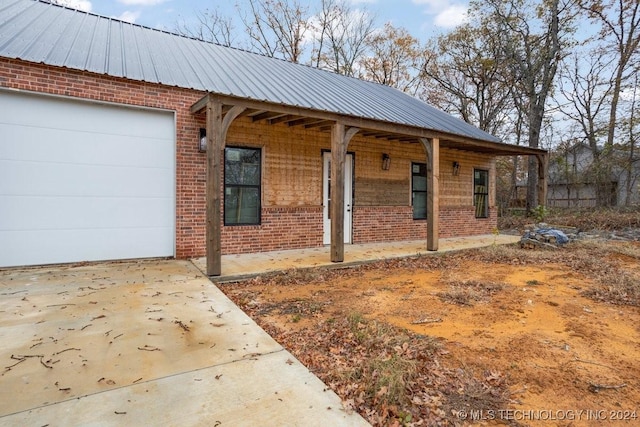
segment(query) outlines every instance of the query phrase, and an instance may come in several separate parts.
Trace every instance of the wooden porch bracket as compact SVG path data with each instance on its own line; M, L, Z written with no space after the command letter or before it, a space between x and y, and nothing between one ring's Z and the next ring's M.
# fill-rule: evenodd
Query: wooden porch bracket
M439 244L439 150L440 142L438 138L427 139L425 138L420 138L421 143L425 149L427 156L427 250L432 251L437 251Z
M206 105L207 164L206 185L206 271L209 276L221 276L222 264L221 259L222 249L221 240L222 218L222 204L221 200L222 188L221 176L224 159L224 151L227 132L232 122L246 109L238 106L233 107L223 116L222 102L210 96Z
M546 207L547 203L547 190L548 192L547 180L549 156L548 153L536 155L538 162L538 180L537 184L538 200L538 204L541 206Z
M330 252L331 262L344 262L344 206L345 196L344 192L345 178L345 174L344 170L348 144L353 137L360 129L353 127L347 128L342 122L336 122L331 129L331 186L330 190L331 196L331 204L330 208L331 222L331 245Z

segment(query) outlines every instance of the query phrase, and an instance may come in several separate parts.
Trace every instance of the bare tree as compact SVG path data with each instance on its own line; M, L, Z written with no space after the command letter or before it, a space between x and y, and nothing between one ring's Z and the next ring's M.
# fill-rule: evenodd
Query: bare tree
M211 10L207 9L201 12L196 12L197 24L189 24L183 20L176 23L175 30L178 34L194 38L219 44L220 45L230 47L239 47L235 41L235 28L231 17L225 16L220 13L219 8Z
M613 88L610 81L606 76L611 62L598 50L588 52L585 56L582 52L576 52L567 58L560 70L560 77L558 87L558 93L562 98L559 102L559 109L568 119L579 127L583 137L589 145L595 156L599 155L600 149L598 144L602 136L607 133L606 120L601 119L607 110Z
M239 0L236 5L237 17L224 16L219 9L206 10L197 14L197 23L179 22L176 26L177 33L229 46L238 47L270 57L274 57L297 63L308 63L314 67L326 69L349 76L357 76L359 63L368 48L366 41L375 31L375 17L364 9L356 9L349 6L348 0L320 0L320 10L315 14L310 13L310 6L299 0ZM240 20L237 31L234 23L234 18Z
M548 98L554 87L554 82L559 63L564 53L563 37L572 28L571 21L574 17L568 0L545 0L539 3L528 0L488 0L474 3L475 10L481 17L480 21L491 32L502 39L502 51L499 59L504 62L513 78L513 89L523 99L519 106L527 108L528 145L535 148L539 147L544 116ZM527 211L535 208L538 204L536 187L538 178L537 160L531 157L529 161L528 174Z
M599 37L605 44L605 50L615 52L615 62L611 100L609 126L605 146L605 150L611 149L615 141L615 135L617 120L618 105L625 81L632 75L628 72L633 69L633 58L637 58L640 39L640 2L636 0L579 0L580 6L594 22L600 23L601 27Z
M280 58L297 63L301 61L304 48L305 35L309 27L310 17L308 7L302 6L298 0L247 0L248 11L239 10L245 30L250 40L251 50L267 56Z
M395 27L388 22L381 31L374 32L366 41L368 48L369 54L361 58L359 62L361 70L359 76L365 79L393 87L413 95L417 93L421 85L421 71L423 67L423 53L418 40L410 35L406 29Z
M607 81L608 89L606 106L608 110L608 119L604 138L597 138L598 145L590 141L594 151L594 171L596 179L597 201L599 205L607 206L613 201L612 192L617 189L611 187L611 181L619 168L627 161L614 151L618 132L624 132L624 125L633 122L627 117L619 117L621 113L622 94L633 83L632 77L637 74L637 66L639 58L640 28L640 3L636 0L578 0L579 7L591 21L600 25L600 32L590 42L598 47L598 53L608 61L608 66L601 69L599 74ZM626 111L630 114L635 112L633 107Z
M627 118L622 125L626 128L626 142L625 146L627 153L623 166L624 172L626 173L625 186L625 205L628 206L632 205L634 191L640 178L640 157L637 151L637 147L640 143L640 117L638 114L638 102L640 102L640 95L638 92L638 75L636 74L634 80L633 89L631 93L631 99L629 103ZM636 202L640 202L640 194L636 194Z
M345 0L322 0L321 9L317 19L314 40L314 47L311 60L313 66L330 70L343 75L353 76L357 75L356 65L367 49L366 40L374 31L375 17L366 11L350 8Z
M511 82L505 81L504 76L508 74L504 67L504 62L499 60L501 41L483 28L464 25L447 34L440 37L427 50L432 52L426 56L427 60L423 70L425 77L431 80L435 87L427 96L432 102L448 111L453 112L467 122L476 125L481 129L493 134L499 134L507 123L511 122L512 108Z
M601 47L597 47L586 52L577 51L565 60L560 69L560 77L558 87L558 109L568 121L576 127L577 138L587 143L592 154L592 163L589 167L590 171L590 176L596 188L596 202L598 206L607 205L611 199L611 173L610 156L602 156L601 140L607 135L607 121L605 117L610 104L613 86L608 73L612 61L603 54Z
M478 19L468 24L458 27L451 32L429 42L426 48L424 75L427 87L423 97L432 104L492 134L502 136L505 141L521 145L527 132L527 101L513 89L515 85L513 74L504 58L502 38ZM523 179L522 162L518 155L508 159L500 159L497 163L497 200L499 211L504 212L510 207L522 207L517 192L519 181Z

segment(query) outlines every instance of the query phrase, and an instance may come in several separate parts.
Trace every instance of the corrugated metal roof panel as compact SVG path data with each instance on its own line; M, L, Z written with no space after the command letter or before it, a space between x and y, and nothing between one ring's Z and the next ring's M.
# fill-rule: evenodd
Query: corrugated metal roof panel
M34 0L0 0L0 56L47 64L153 83L175 86L268 102L429 129L480 140L499 142L497 138L393 88L339 75L322 70L196 40L88 13L65 8Z
M110 24L110 20L97 19L91 30L92 30L88 35L90 38L90 44L84 67L85 70L101 74L107 74L107 61L108 39L107 35ZM81 68L83 64L79 63L77 64L69 62L64 66L71 68Z
M60 56L64 58L61 63L54 64L61 66L67 66L67 64L83 64L83 69L87 62L91 49L92 35L95 24L95 17L87 14L79 14L74 17L73 25L69 25L69 39L59 46Z
M66 22L62 28L57 40L56 39L57 49L51 49L46 60L46 62L52 65L63 66L69 55L69 52L72 51L80 33L77 25L70 25L70 20L75 19L74 15L66 14L65 18Z
M106 56L106 74L118 77L123 77L127 76L124 69L124 53L122 35L122 22L114 22L109 27L106 37L108 41L108 48Z
M148 32L138 27L132 27L133 31L136 35L136 41L138 42L138 46L136 46L136 50L138 58L137 59L140 63L140 67L142 71L142 75L141 80L151 82L155 82L159 81L158 74L149 49L143 47L149 45ZM137 60L132 55L132 61Z
M15 5L12 8L10 4L0 3L0 16L5 18L2 23L2 38L0 38L0 47L2 54L11 57L18 57L26 50L32 39L25 37L22 30L29 27L31 23L37 19L37 15L23 13L24 7L19 7L22 5Z
M121 29L123 30L122 38L127 42L122 44L123 54L124 68L128 77L134 80L144 80L144 75L142 67L142 62L139 55L139 45L136 34L132 26L125 26Z

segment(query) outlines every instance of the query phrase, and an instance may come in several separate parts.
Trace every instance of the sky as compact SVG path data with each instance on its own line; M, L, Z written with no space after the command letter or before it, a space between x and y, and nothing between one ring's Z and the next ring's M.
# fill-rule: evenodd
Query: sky
M197 11L218 8L224 14L233 14L236 0L62 0L58 2L77 9L155 28L174 32L177 22L188 22L194 19ZM464 22L469 0L348 0L353 8L362 7L375 14L379 26L390 21L394 26L406 28L411 35L423 41L433 36L447 31ZM320 2L308 0L310 4L318 4ZM302 5L306 0L300 0Z

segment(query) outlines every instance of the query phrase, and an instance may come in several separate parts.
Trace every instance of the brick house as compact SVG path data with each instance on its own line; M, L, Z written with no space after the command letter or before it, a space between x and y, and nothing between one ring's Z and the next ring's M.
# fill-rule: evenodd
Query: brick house
M210 275L220 274L221 255L330 245L332 262L343 261L344 244L424 239L427 250L438 250L438 238L490 233L498 224L495 206L495 157L521 155L536 156L545 177L546 151L513 146L393 88L54 5L34 0L0 0L0 242L0 267L148 257L188 258L207 255L207 270Z

